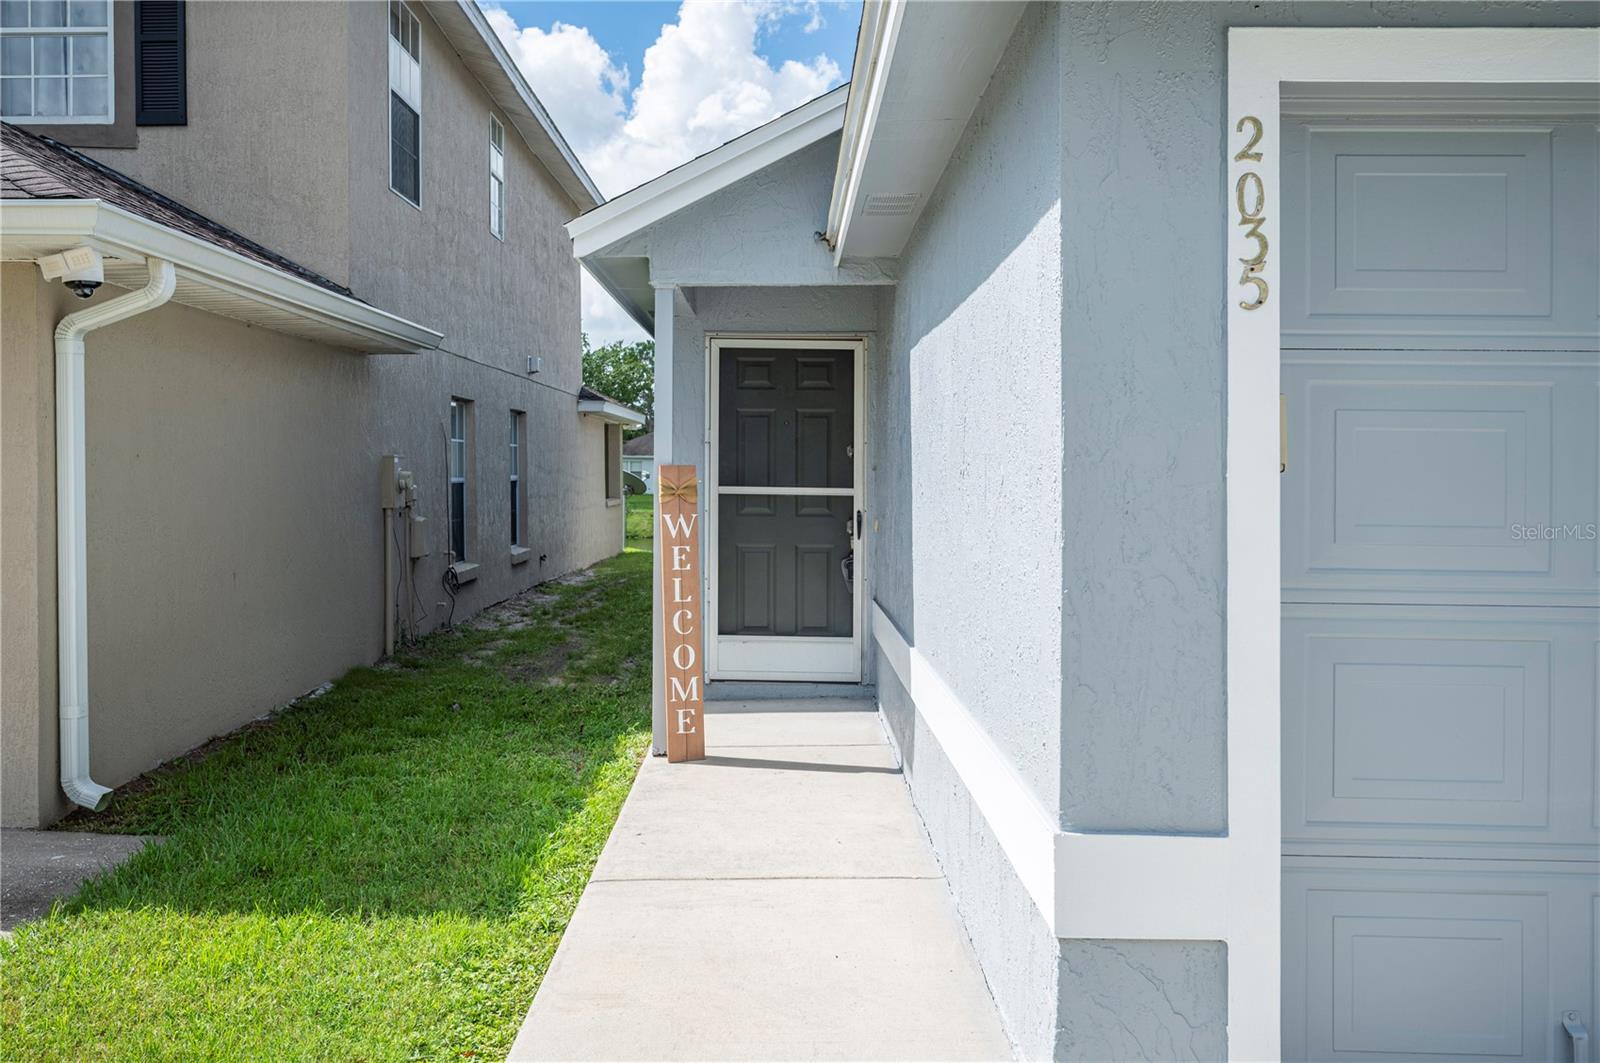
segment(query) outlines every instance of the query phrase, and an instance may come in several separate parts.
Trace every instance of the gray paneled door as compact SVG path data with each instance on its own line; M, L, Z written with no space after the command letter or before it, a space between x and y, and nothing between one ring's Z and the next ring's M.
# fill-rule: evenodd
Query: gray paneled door
M1283 706L1283 1027L1286 1058L1325 1060L1572 1060L1562 1016L1571 1011L1592 1031L1600 1024L1600 811L1597 685L1600 681L1600 421L1597 102L1571 87L1383 90L1365 86L1360 99L1332 90L1284 101L1283 376L1290 447L1282 494Z
M859 346L808 341L723 341L713 343L714 445L715 644L709 654L712 678L850 681L859 679L858 608L853 584L858 510Z

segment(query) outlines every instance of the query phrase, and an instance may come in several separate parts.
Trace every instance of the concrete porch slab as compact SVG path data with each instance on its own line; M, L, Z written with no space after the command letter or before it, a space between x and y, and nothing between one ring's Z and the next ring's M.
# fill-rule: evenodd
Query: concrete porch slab
M125 861L145 845L158 839L146 836L99 834L85 832L0 829L0 930L8 932L21 923L46 916L56 900L72 895L87 878Z
M670 765L662 758L647 759L512 1049L510 1059L1011 1059L1012 1050L875 715L858 703L777 702L768 712L733 703L709 706L705 762Z

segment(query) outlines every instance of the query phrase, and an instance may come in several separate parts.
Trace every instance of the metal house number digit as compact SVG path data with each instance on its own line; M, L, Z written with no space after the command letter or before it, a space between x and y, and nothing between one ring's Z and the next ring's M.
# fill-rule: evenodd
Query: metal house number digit
M1246 169L1237 179L1234 191L1234 205L1238 214L1237 224L1246 229L1245 237L1256 242L1255 255L1238 259L1244 267L1237 283L1254 289L1254 301L1240 301L1239 306L1245 310L1256 310L1266 303L1270 288L1262 275L1270 246L1262 228L1265 221L1266 193L1263 180L1257 172ZM1235 130L1242 133L1250 126L1249 140L1232 159L1236 162L1260 162L1264 153L1254 150L1263 137L1263 125L1258 117L1247 115L1240 118Z

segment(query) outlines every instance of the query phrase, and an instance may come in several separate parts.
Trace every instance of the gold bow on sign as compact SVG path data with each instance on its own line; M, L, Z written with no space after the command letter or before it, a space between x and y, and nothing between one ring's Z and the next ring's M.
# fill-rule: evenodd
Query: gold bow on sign
M696 505L698 498L697 482L692 479L676 483L663 481L660 486L660 502L664 504L671 501L681 501L691 505Z

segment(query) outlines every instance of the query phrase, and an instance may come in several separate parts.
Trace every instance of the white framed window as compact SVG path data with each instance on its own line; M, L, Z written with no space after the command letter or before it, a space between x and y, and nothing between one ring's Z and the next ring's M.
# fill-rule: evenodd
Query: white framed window
M468 560L467 549L468 527L467 514L468 492L467 481L468 461L467 463L469 401L454 398L450 401L448 455L448 517L451 563Z
M524 413L513 409L510 413L509 428L509 453L510 545L514 547L523 546L523 531L524 511L521 479L522 445Z
M489 192L490 230L495 237L504 240L506 231L506 194L504 140L504 128L495 116L490 115L489 157Z
M420 207L420 120L421 104L420 65L420 22L407 5L399 0L390 0L388 40L389 95L390 188L409 202Z
M0 117L8 121L48 124L110 124L115 117L112 0L0 0Z

